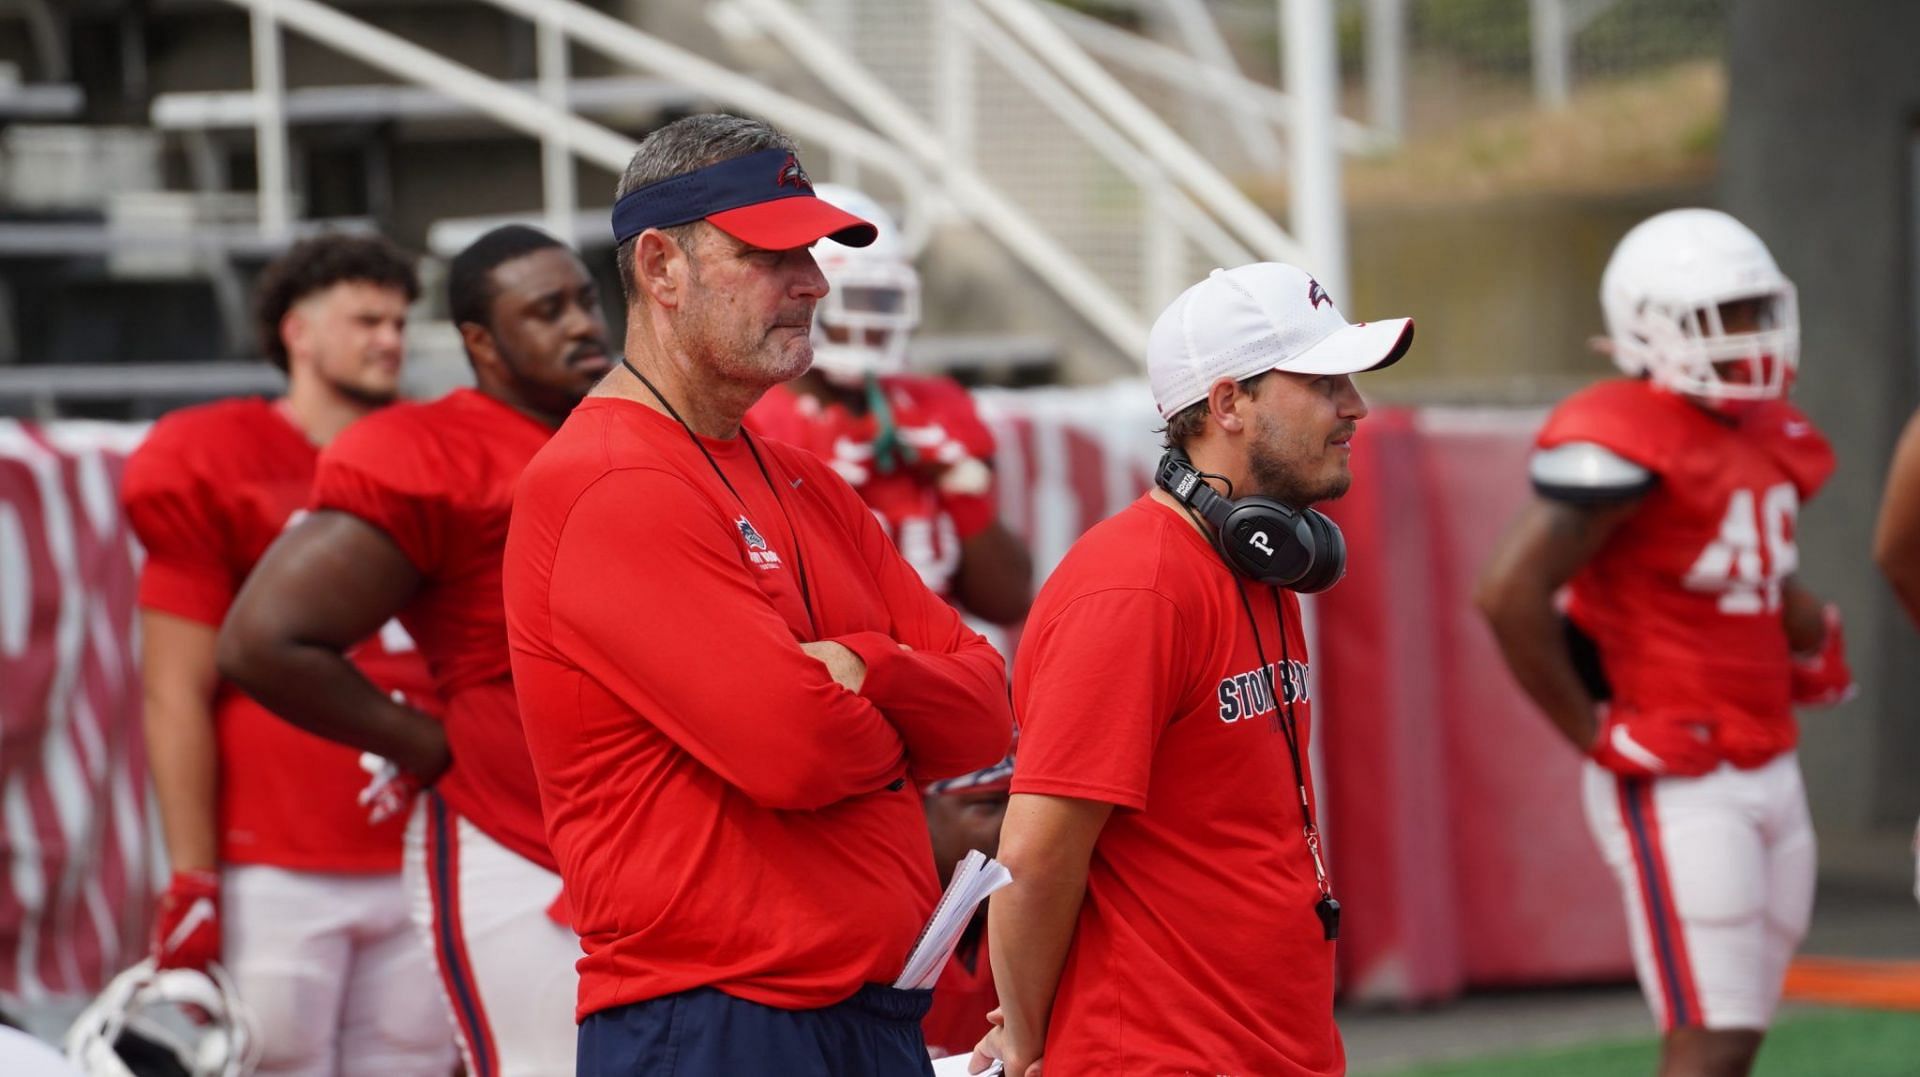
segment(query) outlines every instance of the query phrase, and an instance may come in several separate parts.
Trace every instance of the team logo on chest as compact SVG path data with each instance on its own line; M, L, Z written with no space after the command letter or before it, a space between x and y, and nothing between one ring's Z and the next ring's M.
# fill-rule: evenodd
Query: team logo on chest
M737 517L735 523L747 552L748 560L763 569L772 570L780 568L783 564L777 553L771 550L765 539L748 519L743 515Z

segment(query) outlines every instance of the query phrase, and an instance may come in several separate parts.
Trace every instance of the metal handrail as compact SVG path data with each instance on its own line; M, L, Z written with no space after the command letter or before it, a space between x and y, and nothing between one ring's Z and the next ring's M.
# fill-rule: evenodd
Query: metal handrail
M283 237L290 227L286 161L284 95L277 33L281 24L400 79L429 87L541 142L549 223L566 235L572 221L570 160L576 155L616 173L623 171L637 146L636 140L577 116L554 100L565 81L551 70L565 52L555 43L569 40L611 58L679 81L722 103L762 115L802 138L818 141L911 187L921 179L909 160L877 136L841 118L815 108L571 0L479 0L533 21L540 33L541 94L527 93L315 0L227 0L252 12L262 232Z
M1002 24L1164 168L1210 212L1261 258L1276 260L1298 259L1299 246L1285 231L1165 123L1079 48L1064 31L1029 0L970 0Z
M1032 0L949 0L969 40L989 47L1047 108L1082 132L1097 153L1138 185L1153 207L1143 220L1144 290L1137 302L1125 302L1089 265L1055 240L973 165L969 147L942 136L785 0L738 0L737 7L779 31L772 35L872 128L796 99L574 0L478 0L534 23L538 93L515 88L315 0L227 0L252 12L261 229L270 238L288 234L286 107L278 35L282 25L410 83L433 89L541 142L547 222L559 234L572 236L578 218L573 200L573 161L579 156L613 172L623 171L637 144L633 139L572 113L565 103L567 43L679 83L718 104L758 115L848 161L882 174L902 193L937 191L1035 272L1095 329L1131 357L1142 354L1146 331L1142 310L1156 307L1177 275L1183 238L1222 261L1250 257L1311 261L1298 242L1088 55ZM1208 86L1238 85L1215 78Z
M721 104L756 114L801 139L822 143L832 151L875 168L905 188L917 185L924 179L908 156L879 136L843 118L787 95L573 0L479 0L494 7L540 23L548 20L574 43L613 59L689 85Z
M973 166L959 157L888 88L783 0L739 0L739 6L761 20L808 70L893 141L907 149L930 173L940 176L946 193L966 214L1051 285L1093 327L1126 356L1143 356L1148 326L1136 307L1123 301L1082 262L1057 243L1024 210L984 180Z
M1213 101L1236 112L1250 111L1275 128L1290 129L1295 119L1292 95L1236 71L1213 69L1205 80L1195 82L1193 57L1158 42L1123 29L1052 0L1041 0L1040 9L1086 50L1142 74ZM1392 135L1344 116L1337 121L1340 149L1351 154L1375 153L1392 147Z
M1253 254L1214 220L1108 122L1000 26L975 9L958 5L955 16L971 37L987 49L1009 73L1107 159L1145 191L1151 201L1147 223L1150 231L1158 225L1177 228L1219 266L1232 266L1255 260ZM1183 279L1183 267L1177 259L1154 257L1145 264L1143 307L1157 310L1190 282Z
M559 142L572 152L616 172L623 170L637 145L633 139L582 118L538 96L514 88L405 39L312 0L228 0L253 12L256 89L259 113L257 135L260 152L261 228L270 236L286 235L291 222L287 199L284 98L279 59L278 28L283 24L332 48L404 80L433 88L545 143Z

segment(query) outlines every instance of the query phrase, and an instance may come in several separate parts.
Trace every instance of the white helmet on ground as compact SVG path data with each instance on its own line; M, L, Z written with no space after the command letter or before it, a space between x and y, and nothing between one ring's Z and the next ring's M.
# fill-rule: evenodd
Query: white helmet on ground
M874 224L879 235L868 247L854 248L823 238L812 251L830 286L830 292L815 308L812 336L815 369L838 383L856 385L871 375L895 374L904 370L908 339L920 320L920 283L897 223L873 199L861 192L841 185L821 184L815 186L815 196Z
M1601 301L1614 361L1628 375L1647 375L1654 383L1712 406L1778 398L1786 393L1798 364L1799 330L1795 289L1756 234L1733 217L1712 209L1679 209L1658 214L1631 229L1614 250L1601 279ZM1750 304L1751 326L1726 327L1723 308L1730 304Z
M157 1077L162 1074L183 1074L187 1077L247 1077L259 1061L250 1018L227 973L215 963L204 973L188 969L158 970L150 958L118 974L76 1020L66 1036L66 1057L89 1077ZM197 1040L190 1040L177 1030L200 1027ZM202 1011L198 1020L180 1015L190 1007ZM159 1020L167 1009L177 1010L174 1020Z

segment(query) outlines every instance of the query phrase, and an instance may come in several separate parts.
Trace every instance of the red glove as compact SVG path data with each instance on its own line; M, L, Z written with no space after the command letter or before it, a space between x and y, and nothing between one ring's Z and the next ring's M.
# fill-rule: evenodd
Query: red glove
M1720 760L1713 747L1710 726L1705 723L1618 708L1603 703L1598 705L1599 730L1588 754L1596 763L1622 777L1697 776L1716 768Z
M176 871L157 904L152 941L152 952L159 969L187 968L205 972L210 963L219 959L221 948L221 933L219 917L220 887L218 874L207 871Z
M1812 655L1794 655L1791 673L1791 698L1793 703L1800 706L1821 707L1835 705L1851 699L1858 691L1845 657L1841 615L1836 605L1829 603L1822 609L1825 634L1820 650Z

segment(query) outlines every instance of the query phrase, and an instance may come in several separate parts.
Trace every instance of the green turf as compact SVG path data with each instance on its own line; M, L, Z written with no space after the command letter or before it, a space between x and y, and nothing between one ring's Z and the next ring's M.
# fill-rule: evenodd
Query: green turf
M1768 1036L1754 1072L1755 1077L1911 1077L1920 1074L1920 1015L1858 1010L1818 1010L1783 1017ZM1654 1074L1657 1057L1657 1040L1651 1038L1543 1052L1497 1055L1393 1071L1380 1077L1635 1077Z

